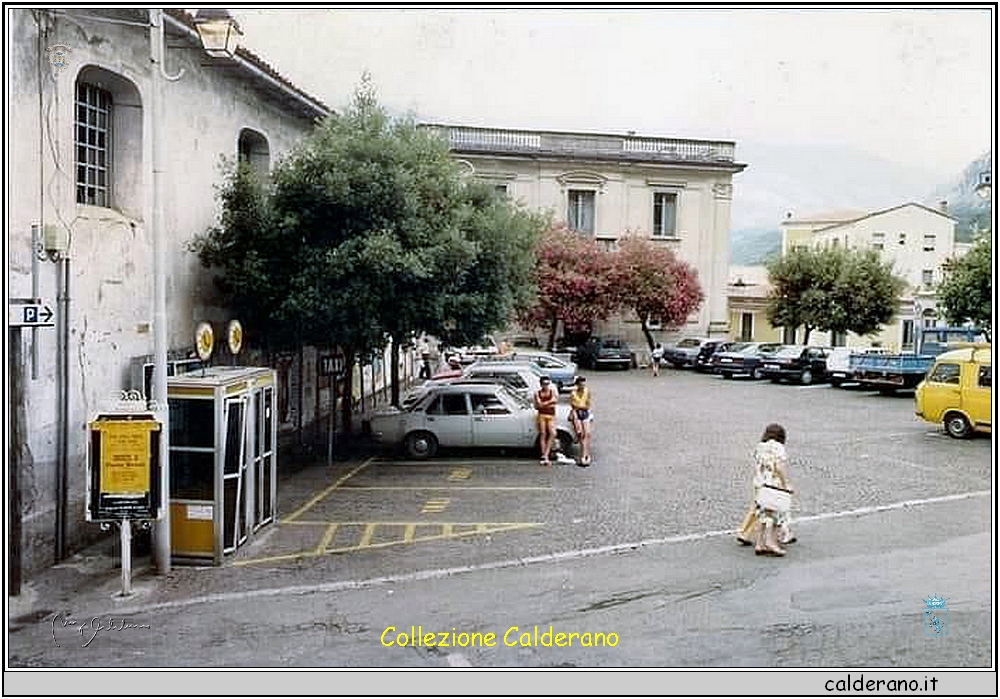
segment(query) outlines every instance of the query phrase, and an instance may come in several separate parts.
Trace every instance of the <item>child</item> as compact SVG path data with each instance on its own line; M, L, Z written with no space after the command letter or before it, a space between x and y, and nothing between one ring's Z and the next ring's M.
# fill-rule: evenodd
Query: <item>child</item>
M766 508L758 501L761 488L766 485L791 490L788 484L787 467L788 460L785 448L786 434L785 429L779 424L773 423L768 425L754 451L755 476L754 481L756 526L755 531L755 554L762 555L784 556L786 552L782 545L794 542L796 538L791 534L788 524L788 512Z

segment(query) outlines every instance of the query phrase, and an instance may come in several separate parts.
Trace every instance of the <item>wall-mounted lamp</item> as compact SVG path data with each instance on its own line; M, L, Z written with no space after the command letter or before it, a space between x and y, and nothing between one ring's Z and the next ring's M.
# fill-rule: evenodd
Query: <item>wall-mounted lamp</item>
M983 199L989 199L991 196L991 172L982 172L979 177L979 181L975 189L976 193Z
M242 32L237 22L226 9L220 8L198 9L194 19L194 23L203 45L204 50L210 57L230 59L234 58Z

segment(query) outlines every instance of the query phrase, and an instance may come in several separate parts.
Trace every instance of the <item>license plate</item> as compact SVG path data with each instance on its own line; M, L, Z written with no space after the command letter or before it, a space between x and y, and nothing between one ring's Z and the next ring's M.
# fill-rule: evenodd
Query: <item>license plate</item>
M732 363L733 360L728 358L721 358L720 361L720 363Z

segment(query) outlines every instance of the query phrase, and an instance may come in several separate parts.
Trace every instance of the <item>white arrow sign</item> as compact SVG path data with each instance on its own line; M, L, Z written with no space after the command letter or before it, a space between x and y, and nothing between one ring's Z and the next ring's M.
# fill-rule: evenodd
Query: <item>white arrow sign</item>
M14 326L45 327L49 327L54 326L53 313L51 309L46 305L42 303L11 303L9 306L9 325Z

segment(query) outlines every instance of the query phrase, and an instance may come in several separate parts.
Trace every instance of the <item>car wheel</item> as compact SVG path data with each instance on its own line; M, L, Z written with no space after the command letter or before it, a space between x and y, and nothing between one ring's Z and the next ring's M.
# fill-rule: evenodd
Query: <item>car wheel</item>
M840 388L842 385L842 381L839 379L830 379L830 382L832 386L836 388Z
M958 439L968 438L972 432L972 426L966 417L960 413L953 412L946 415L944 419L944 427L949 436Z
M431 458L436 454L438 446L438 442L435 436L428 432L421 431L410 433L406 438L404 444L406 454L410 459L422 460Z
M813 382L813 375L810 370L806 369L801 373L800 378L800 383L803 385L811 385Z
M750 374L752 379L757 380L763 380L764 376L760 368L754 368Z
M723 379L732 379L733 377L734 376L730 373L726 372L721 372Z

